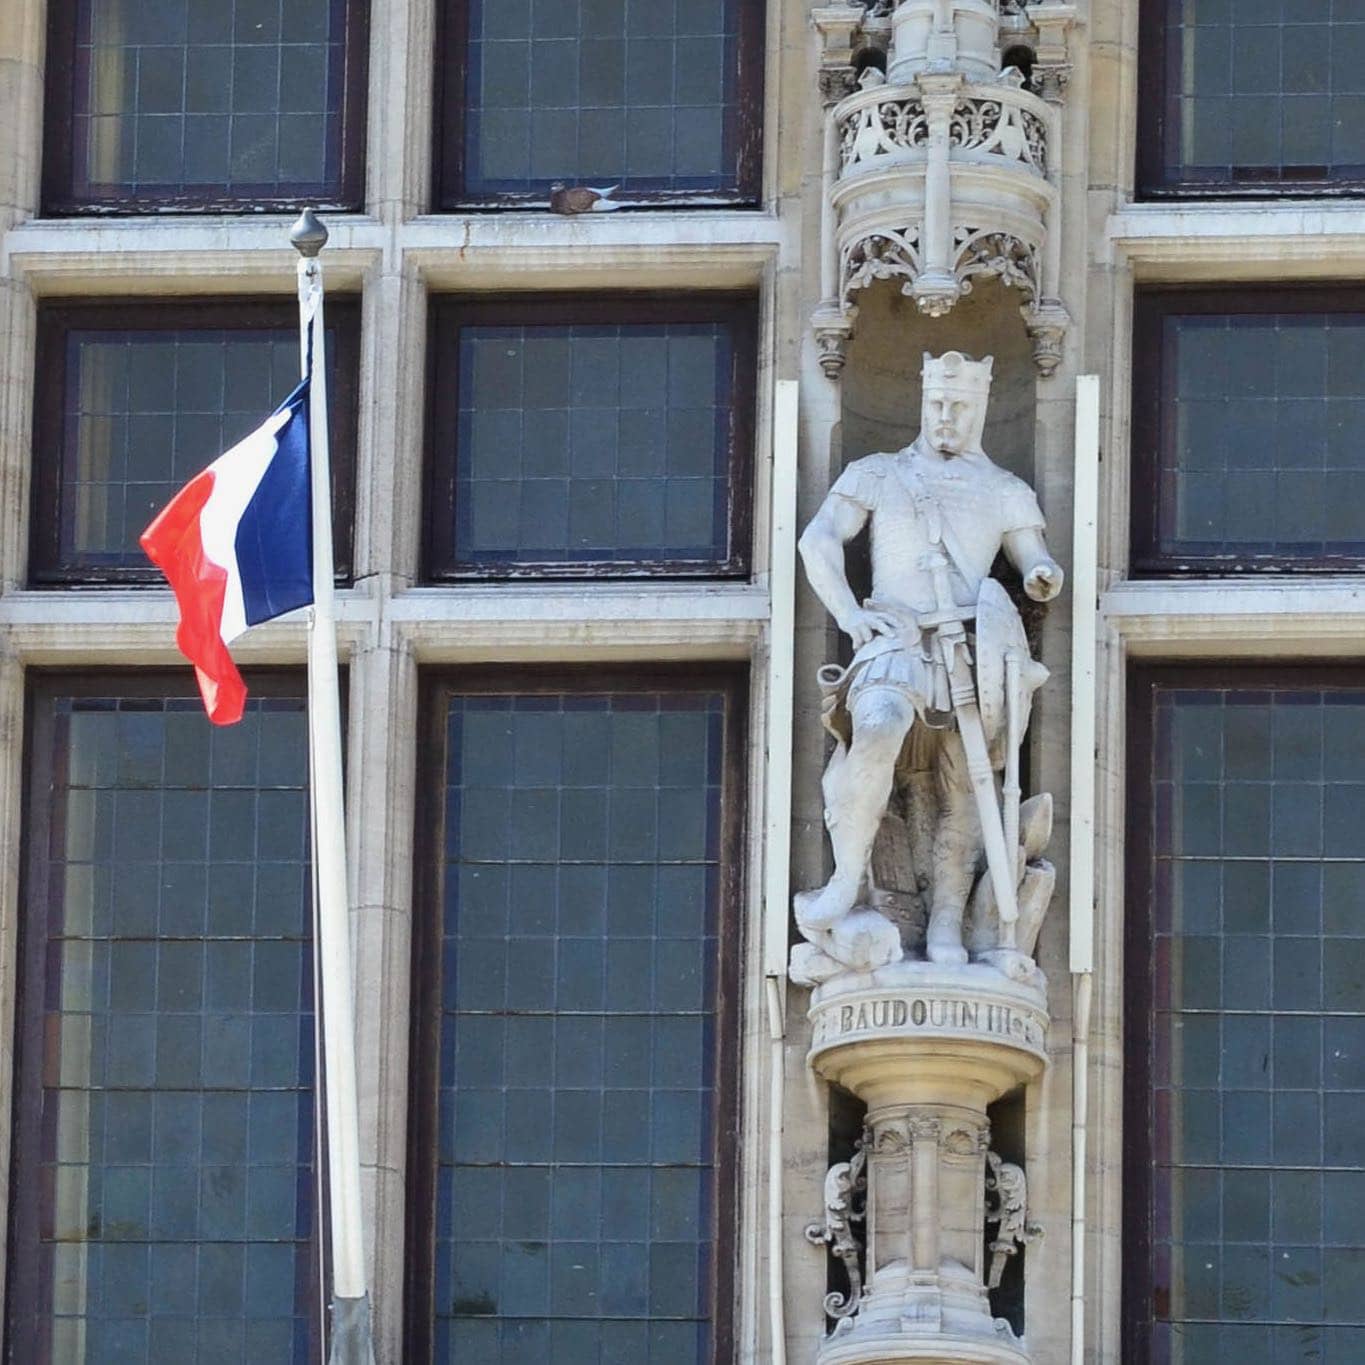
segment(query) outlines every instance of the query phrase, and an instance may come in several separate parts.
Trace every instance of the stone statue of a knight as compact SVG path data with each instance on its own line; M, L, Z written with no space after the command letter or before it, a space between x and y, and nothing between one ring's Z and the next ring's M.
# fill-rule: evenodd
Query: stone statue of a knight
M1032 600L1046 602L1060 591L1064 576L1044 541L1044 520L1032 488L991 461L981 448L993 364L950 351L939 358L924 356L922 430L912 445L896 453L871 454L848 465L801 537L800 548L810 584L855 648L851 664L821 669L825 723L837 742L822 782L835 869L826 886L795 897L796 920L809 945L793 957L793 976L814 983L846 969L870 970L919 952L945 967L983 959L1014 975L1033 970L1027 956L1053 886L1050 866L1030 862L1050 832L1051 806L1045 797L1021 804L1017 763L1033 694L1048 674L1031 656L1018 610L990 569L1002 550ZM847 583L844 547L869 525L873 593L860 605ZM899 888L880 885L889 827L900 837Z

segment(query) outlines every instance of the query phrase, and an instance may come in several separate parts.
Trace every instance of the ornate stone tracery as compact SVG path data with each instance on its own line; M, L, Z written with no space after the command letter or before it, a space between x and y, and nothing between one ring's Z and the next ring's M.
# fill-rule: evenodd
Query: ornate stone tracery
M1059 189L1055 164L1060 133L1060 106L1069 73L1065 37L1074 19L1074 6L1055 0L995 4L994 0L901 0L897 5L864 3L817 7L813 19L825 42L820 84L828 109L824 298L813 320L825 374L837 379L857 318L856 292L875 279L896 277L926 316L943 317L967 291L975 274L992 273L1025 294L1021 311L1035 346L1035 363L1045 377L1055 370L1068 317L1058 295L1060 266L1050 228ZM1001 69L1002 31L1007 27L1010 42L1036 54L1031 83L1013 66Z

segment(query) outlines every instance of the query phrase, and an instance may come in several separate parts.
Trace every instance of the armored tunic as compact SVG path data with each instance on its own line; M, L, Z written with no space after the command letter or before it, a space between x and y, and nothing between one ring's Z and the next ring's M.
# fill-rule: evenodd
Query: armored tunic
M848 465L829 493L848 500L866 512L871 522L872 595L864 605L894 619L901 628L895 636L878 635L860 648L846 671L832 666L821 671L826 693L826 724L844 740L851 729L846 707L858 693L875 686L891 687L910 697L918 714L933 726L950 724L946 677L918 623L922 616L939 608L930 562L936 554L947 560L950 591L955 605L974 612L1004 538L1012 532L1043 528L1044 520L1032 488L979 453L944 458L928 451L919 439L904 452L871 454Z

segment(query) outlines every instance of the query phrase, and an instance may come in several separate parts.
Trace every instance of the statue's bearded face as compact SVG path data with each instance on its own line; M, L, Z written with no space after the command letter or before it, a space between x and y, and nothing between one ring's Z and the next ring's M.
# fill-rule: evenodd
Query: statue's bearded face
M930 445L944 455L957 455L979 448L985 420L986 404L984 397L943 389L926 389L923 396L922 417L923 434Z

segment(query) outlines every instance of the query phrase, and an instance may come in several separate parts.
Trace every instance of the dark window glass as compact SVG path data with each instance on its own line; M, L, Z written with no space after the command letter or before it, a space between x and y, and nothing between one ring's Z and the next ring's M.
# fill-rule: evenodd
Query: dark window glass
M702 679L692 684L560 693L443 692L436 711L446 766L437 897L442 919L428 928L425 1079L436 1111L415 1121L431 1137L413 1206L428 1263L413 1276L430 1300L416 1307L414 1359L423 1359L434 1320L434 1359L517 1362L538 1357L564 1365L614 1360L671 1365L727 1359L726 1244L733 1215L733 1062L726 1021L736 955L719 958L732 837L725 836L726 755L734 753L732 691Z
M1143 36L1140 64L1152 81L1152 95L1140 102L1139 187L1148 194L1262 194L1269 190L1310 193L1365 184L1365 11L1351 0L1171 0L1143 4Z
M1365 1307L1360 1290L1365 1254L1365 1164L1358 1141L1365 1105L1365 695L1360 672L1247 674L1152 669L1134 676L1132 874L1128 950L1130 962L1126 1202L1130 1205L1127 1360L1209 1362L1237 1356L1258 1361L1365 1359Z
M138 536L185 482L262 422L298 382L300 365L297 312L285 304L125 305L55 306L40 313L35 429L35 487L31 564L35 581L162 582L161 576L139 548ZM328 367L336 561L340 575L349 574L356 400L358 307L340 300L328 303Z
M1246 298L1244 291L1151 291L1138 294L1135 331L1133 553L1138 571L1234 571L1284 567L1353 568L1365 562L1365 299L1343 291L1302 290Z
M50 6L46 187L47 211L277 207L307 199L342 207L360 207L367 0L231 0L71 0Z
M21 928L22 977L8 1324L11 1357L36 1362L309 1361L317 1312L313 1138L313 1044L305 702L257 679L242 723L222 730L208 725L198 699L105 680L42 682L34 693L25 910Z
M546 202L553 183L613 188L620 200L735 201L756 198L762 61L760 0L557 0L553 5L477 0L443 0L446 38L439 81L444 142L439 155L439 201L448 208L463 202Z
M429 507L429 555L432 575L502 575L519 571L581 576L588 573L742 573L747 566L750 451L755 357L752 304L739 299L579 302L543 298L521 306L442 301L435 310L436 381L432 386L435 485Z

